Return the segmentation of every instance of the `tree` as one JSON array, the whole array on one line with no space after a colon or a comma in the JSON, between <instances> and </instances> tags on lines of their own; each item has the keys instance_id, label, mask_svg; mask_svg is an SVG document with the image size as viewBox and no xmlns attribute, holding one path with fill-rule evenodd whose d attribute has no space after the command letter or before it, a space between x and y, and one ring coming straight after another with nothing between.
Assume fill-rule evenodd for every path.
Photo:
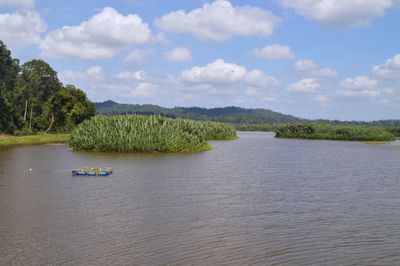
<instances>
[{"instance_id":1,"label":"tree","mask_svg":"<svg viewBox=\"0 0 400 266\"><path fill-rule=\"evenodd\" d=\"M14 115L13 108L8 96L7 95L7 90L3 88L0 88L0 134L1 132L5 133L12 134L16 129L15 121L16 119Z\"/></svg>"},{"instance_id":2,"label":"tree","mask_svg":"<svg viewBox=\"0 0 400 266\"><path fill-rule=\"evenodd\" d=\"M46 103L44 107L44 118L47 122L47 127L46 132L68 132L75 126L87 119L95 115L95 109L94 104L89 101L83 91L71 85L67 85L51 97Z\"/></svg>"},{"instance_id":3,"label":"tree","mask_svg":"<svg viewBox=\"0 0 400 266\"><path fill-rule=\"evenodd\" d=\"M14 87L17 76L19 69L19 64L18 60L11 57L11 52L7 48L5 44L0 40L0 132L8 133L12 133L16 130L16 125L17 117L13 109L12 101L12 97L14 93Z\"/></svg>"},{"instance_id":4,"label":"tree","mask_svg":"<svg viewBox=\"0 0 400 266\"><path fill-rule=\"evenodd\" d=\"M27 62L21 66L21 71L18 76L16 83L16 111L21 119L21 127L28 127L35 131L38 130L45 130L48 124L44 117L43 107L47 101L62 88L62 84L58 81L57 73L47 63L42 60L32 60Z\"/></svg>"}]
</instances>

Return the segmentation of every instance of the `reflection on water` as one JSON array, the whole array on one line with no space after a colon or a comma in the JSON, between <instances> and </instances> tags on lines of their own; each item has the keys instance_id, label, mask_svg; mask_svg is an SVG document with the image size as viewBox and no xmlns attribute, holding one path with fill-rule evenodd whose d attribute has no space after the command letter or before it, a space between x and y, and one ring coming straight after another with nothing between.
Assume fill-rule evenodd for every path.
<instances>
[{"instance_id":1,"label":"reflection on water","mask_svg":"<svg viewBox=\"0 0 400 266\"><path fill-rule=\"evenodd\" d=\"M359 143L275 139L270 133L239 133L240 139L235 141L212 142L216 149L205 153L156 155L79 153L70 151L66 147L53 145L9 148L0 150L0 265L35 265L56 264L109 265L232 265L265 264L286 265L379 264L392 265L400 262L400 167L399 160L400 150L392 145L370 145ZM70 169L82 166L112 166L115 172L110 177L71 177Z\"/></svg>"}]
</instances>

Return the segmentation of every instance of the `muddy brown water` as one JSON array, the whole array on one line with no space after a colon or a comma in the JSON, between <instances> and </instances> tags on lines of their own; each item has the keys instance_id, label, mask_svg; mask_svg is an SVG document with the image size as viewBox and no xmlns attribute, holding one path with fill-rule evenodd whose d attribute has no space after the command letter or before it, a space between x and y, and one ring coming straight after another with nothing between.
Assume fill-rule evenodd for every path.
<instances>
[{"instance_id":1,"label":"muddy brown water","mask_svg":"<svg viewBox=\"0 0 400 266\"><path fill-rule=\"evenodd\" d=\"M399 265L400 258L400 149L392 145L369 145L357 142L318 141L275 139L271 133L242 133L239 140L211 142L215 149L207 152L188 154L108 154L72 152L64 145L52 145L13 147L0 150L0 265L310 265ZM112 166L115 173L108 177L71 177L70 169L82 166Z\"/></svg>"}]
</instances>

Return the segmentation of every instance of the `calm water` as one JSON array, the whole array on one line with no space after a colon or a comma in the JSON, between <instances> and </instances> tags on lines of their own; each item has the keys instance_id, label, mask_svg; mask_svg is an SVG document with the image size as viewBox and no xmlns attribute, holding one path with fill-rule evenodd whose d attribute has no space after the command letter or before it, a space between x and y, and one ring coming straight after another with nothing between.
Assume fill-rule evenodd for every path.
<instances>
[{"instance_id":1,"label":"calm water","mask_svg":"<svg viewBox=\"0 0 400 266\"><path fill-rule=\"evenodd\" d=\"M270 133L239 133L240 140L212 143L217 149L208 152L182 155L174 154L165 155L105 154L80 153L69 151L65 145L53 145L9 148L0 150L0 265L31 265L61 264L70 265L308 265L312 264L323 265L391 265L400 264L400 148L390 145L371 145L356 143L275 139ZM72 177L69 169L80 166L112 166L116 172L109 177Z\"/></svg>"}]
</instances>

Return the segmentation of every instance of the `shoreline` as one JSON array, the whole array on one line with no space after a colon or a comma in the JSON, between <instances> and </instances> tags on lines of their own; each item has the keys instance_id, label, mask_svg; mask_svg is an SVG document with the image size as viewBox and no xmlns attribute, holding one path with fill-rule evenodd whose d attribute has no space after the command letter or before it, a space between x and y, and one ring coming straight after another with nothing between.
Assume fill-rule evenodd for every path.
<instances>
[{"instance_id":1,"label":"shoreline","mask_svg":"<svg viewBox=\"0 0 400 266\"><path fill-rule=\"evenodd\" d=\"M14 146L25 145L30 145L53 144L66 143L68 142L70 138L70 134L40 134L38 135L17 136L1 135L0 138L0 147Z\"/></svg>"}]
</instances>

